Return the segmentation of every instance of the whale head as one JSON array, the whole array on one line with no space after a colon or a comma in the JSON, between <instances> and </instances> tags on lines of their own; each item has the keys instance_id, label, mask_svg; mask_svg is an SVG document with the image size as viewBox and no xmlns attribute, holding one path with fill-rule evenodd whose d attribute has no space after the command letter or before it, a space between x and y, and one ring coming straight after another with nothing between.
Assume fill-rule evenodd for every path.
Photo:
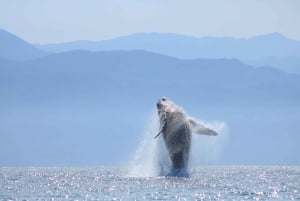
<instances>
[{"instance_id":1,"label":"whale head","mask_svg":"<svg viewBox=\"0 0 300 201\"><path fill-rule=\"evenodd\" d=\"M171 101L166 99L166 98L162 97L164 98L159 99L157 102L156 106L158 111L158 115L164 114L167 113L172 113L179 112L183 113L183 110L177 106Z\"/></svg>"}]
</instances>

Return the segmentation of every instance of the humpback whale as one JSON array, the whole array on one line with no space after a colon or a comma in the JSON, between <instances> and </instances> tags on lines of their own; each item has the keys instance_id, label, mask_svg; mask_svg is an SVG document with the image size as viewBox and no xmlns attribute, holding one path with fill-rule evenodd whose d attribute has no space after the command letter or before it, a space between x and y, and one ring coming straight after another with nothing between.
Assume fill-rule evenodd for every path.
<instances>
[{"instance_id":1,"label":"humpback whale","mask_svg":"<svg viewBox=\"0 0 300 201\"><path fill-rule=\"evenodd\" d=\"M209 128L207 128L195 120L188 117L183 110L171 101L164 98L158 100L156 105L158 113L160 124L160 128L158 134L154 138L158 137L162 134L167 151L172 164L171 170L168 176L179 176L188 177L188 166L189 156L191 145L191 133L213 136L217 136L217 132Z\"/></svg>"}]
</instances>

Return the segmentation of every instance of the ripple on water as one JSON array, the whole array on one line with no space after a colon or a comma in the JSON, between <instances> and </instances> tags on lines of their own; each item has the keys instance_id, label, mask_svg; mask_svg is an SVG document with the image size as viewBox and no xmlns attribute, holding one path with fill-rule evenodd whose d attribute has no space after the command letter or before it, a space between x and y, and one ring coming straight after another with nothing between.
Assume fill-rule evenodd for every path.
<instances>
[{"instance_id":1,"label":"ripple on water","mask_svg":"<svg viewBox=\"0 0 300 201\"><path fill-rule=\"evenodd\" d=\"M0 168L0 200L89 200L300 200L300 167L238 167L201 167L191 169L191 178L153 177L131 177L126 174L127 168L122 168L97 167L93 168Z\"/></svg>"}]
</instances>

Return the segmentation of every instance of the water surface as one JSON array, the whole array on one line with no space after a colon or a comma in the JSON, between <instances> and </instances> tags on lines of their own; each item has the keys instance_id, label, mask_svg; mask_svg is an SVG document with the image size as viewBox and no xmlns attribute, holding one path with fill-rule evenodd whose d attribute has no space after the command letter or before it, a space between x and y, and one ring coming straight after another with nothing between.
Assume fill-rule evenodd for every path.
<instances>
[{"instance_id":1,"label":"water surface","mask_svg":"<svg viewBox=\"0 0 300 201\"><path fill-rule=\"evenodd\" d=\"M259 167L238 166L234 167L204 167L192 168L190 178L154 177L138 177L133 175L128 168L113 167L57 168L0 168L0 200L89 200L300 200L300 167Z\"/></svg>"}]
</instances>

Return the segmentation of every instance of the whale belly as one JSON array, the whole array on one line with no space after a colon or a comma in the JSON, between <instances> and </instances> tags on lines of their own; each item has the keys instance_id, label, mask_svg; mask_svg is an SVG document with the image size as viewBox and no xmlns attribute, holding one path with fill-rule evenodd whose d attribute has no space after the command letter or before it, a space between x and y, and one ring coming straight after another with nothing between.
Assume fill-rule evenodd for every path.
<instances>
[{"instance_id":1,"label":"whale belly","mask_svg":"<svg viewBox=\"0 0 300 201\"><path fill-rule=\"evenodd\" d=\"M191 139L191 131L188 125L186 124L182 124L175 130L170 128L169 132L165 132L168 134L164 134L164 138L167 149L174 169L182 169L186 167L188 162L190 149Z\"/></svg>"}]
</instances>

